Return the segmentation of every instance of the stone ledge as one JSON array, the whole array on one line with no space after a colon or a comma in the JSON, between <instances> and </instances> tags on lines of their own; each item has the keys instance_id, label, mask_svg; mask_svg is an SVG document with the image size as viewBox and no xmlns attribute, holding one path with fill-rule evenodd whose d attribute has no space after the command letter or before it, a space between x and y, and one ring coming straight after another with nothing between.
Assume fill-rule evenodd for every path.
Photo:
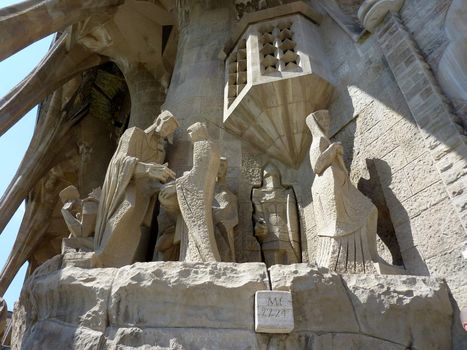
<instances>
[{"instance_id":1,"label":"stone ledge","mask_svg":"<svg viewBox=\"0 0 467 350\"><path fill-rule=\"evenodd\" d=\"M277 265L270 268L270 279L273 290L291 290L295 317L295 330L287 336L254 333L254 296L256 291L270 289L266 266L262 263L202 263L160 262L138 263L120 268L87 269L70 265L70 256L63 258L57 257L40 267L26 283L15 311L13 349L49 348L57 342L72 344L73 349L131 349L135 347L159 346L163 348L186 349L218 348L229 349L264 349L269 342L282 342L291 348L307 348L303 341L310 341L316 349L338 349L337 345L347 340L357 344L378 344L386 349L399 349L409 346L419 349L432 349L449 348L451 340L450 333L452 310L445 282L437 279L409 276L339 275L309 264Z\"/></svg>"}]
</instances>

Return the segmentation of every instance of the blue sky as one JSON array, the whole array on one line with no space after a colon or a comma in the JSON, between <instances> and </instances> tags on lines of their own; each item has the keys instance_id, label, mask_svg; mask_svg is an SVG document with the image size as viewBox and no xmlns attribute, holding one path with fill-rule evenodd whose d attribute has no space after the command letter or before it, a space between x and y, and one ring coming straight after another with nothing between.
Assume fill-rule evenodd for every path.
<instances>
[{"instance_id":1,"label":"blue sky","mask_svg":"<svg viewBox=\"0 0 467 350\"><path fill-rule=\"evenodd\" d=\"M13 177L22 159L31 139L35 123L36 113L36 107L28 113L6 133L0 137L0 152L2 160L2 170L0 173L0 192L2 196ZM26 76L37 64L42 59L49 47L52 37L50 36L29 46L18 53L5 60L0 62L0 96L3 96ZM13 244L24 212L23 204L18 210L6 228L0 236L0 267L2 269ZM26 266L23 267L4 296L10 310L12 310L14 302L17 300L23 283ZM14 3L18 3L18 0L0 0L0 7L4 7Z\"/></svg>"}]
</instances>

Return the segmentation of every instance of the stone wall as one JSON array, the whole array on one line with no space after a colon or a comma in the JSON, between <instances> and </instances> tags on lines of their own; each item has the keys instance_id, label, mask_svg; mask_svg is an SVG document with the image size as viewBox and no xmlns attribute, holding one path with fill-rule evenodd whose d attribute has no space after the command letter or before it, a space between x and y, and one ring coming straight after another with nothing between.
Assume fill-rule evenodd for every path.
<instances>
[{"instance_id":1,"label":"stone wall","mask_svg":"<svg viewBox=\"0 0 467 350\"><path fill-rule=\"evenodd\" d=\"M427 144L428 132L423 133L419 127L400 87L403 77L396 79L376 35L368 35L355 44L330 18L326 18L321 25L321 31L335 80L335 94L331 103L332 131L335 139L343 143L347 164L351 171L351 180L377 204L380 210L380 227L386 227L386 235L394 232L397 239L382 237L389 245L389 249L379 241L380 254L389 261L397 261L398 251L409 274L420 275L433 275L446 277L453 293L459 304L467 303L465 298L466 262L462 257L462 252L465 248L465 230L462 225L459 209L454 205L453 199L439 171L440 167L435 164L432 151ZM307 191L312 182L311 171L308 164L303 164L298 176L300 184L309 257L312 262L316 249L316 236L313 229L311 198ZM373 198L382 190L384 199ZM460 188L466 183L457 177ZM463 167L454 166L452 172ZM387 209L389 216L381 215ZM424 115L433 115L429 110ZM378 202L386 205L382 209ZM412 18L417 15L412 11Z\"/></svg>"},{"instance_id":2,"label":"stone wall","mask_svg":"<svg viewBox=\"0 0 467 350\"><path fill-rule=\"evenodd\" d=\"M264 264L154 262L136 264L118 269L86 269L83 259L69 254L54 258L37 270L26 283L15 312L13 340L13 349L59 348L64 349L274 349L356 349L371 348L401 350L410 347L414 349L448 349L451 341L450 329L452 312L446 284L440 280L425 277L401 276L384 277L376 276L337 275L326 270L318 270L314 265L300 264L285 266L277 265L270 269L270 278ZM289 336L254 333L254 294L259 290L288 290L292 292L295 328Z\"/></svg>"},{"instance_id":3,"label":"stone wall","mask_svg":"<svg viewBox=\"0 0 467 350\"><path fill-rule=\"evenodd\" d=\"M401 88L402 78L395 76L378 35L368 34L356 43L329 17L325 16L319 28L323 40L330 71L333 75L335 91L330 107L333 137L344 144L346 162L351 172L351 179L379 208L379 253L388 261L404 265L410 275L434 275L446 277L453 293L460 304L467 303L464 283L466 263L462 256L465 233L461 220L429 147L416 119ZM169 150L169 164L180 174L191 167L191 145L183 130L194 121L201 120L209 122L211 136L220 141L222 154L229 159L228 185L238 196L240 221L236 238L238 261L259 261L260 257L258 244L253 235L251 195L252 187L260 185L262 167L268 162L273 163L281 170L283 184L294 187L300 213L303 260L313 262L316 252L316 237L310 188L314 177L307 158L298 170L292 169L275 160L271 159L240 139L227 133L221 123L224 70L223 62L218 56L229 36L229 25L217 19L222 18L235 21L232 9L224 4L215 4L208 1L198 1L187 7L181 19L181 32L177 62L165 105L183 122L176 139L176 146ZM402 12L402 18L430 64L435 64L444 44L443 15L448 7L447 1L422 3L408 2ZM421 26L427 20L433 21L433 26Z\"/></svg>"}]
</instances>

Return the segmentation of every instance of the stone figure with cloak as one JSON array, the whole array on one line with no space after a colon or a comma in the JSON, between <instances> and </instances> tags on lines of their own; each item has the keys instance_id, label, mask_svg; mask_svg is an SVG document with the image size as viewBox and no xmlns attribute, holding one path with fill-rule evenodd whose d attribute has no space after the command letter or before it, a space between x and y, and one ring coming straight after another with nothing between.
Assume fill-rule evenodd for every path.
<instances>
[{"instance_id":1,"label":"stone figure with cloak","mask_svg":"<svg viewBox=\"0 0 467 350\"><path fill-rule=\"evenodd\" d=\"M317 264L339 272L356 273L395 273L399 270L395 267L386 263L378 256L376 244L377 218L378 214L376 206L351 183L348 172L343 159L343 146L337 142L331 142L328 135L330 120L329 111L323 110L310 114L305 121L311 132L313 138L309 153L311 166L315 176L312 186L313 205L316 225L319 238L317 257Z\"/></svg>"},{"instance_id":2,"label":"stone figure with cloak","mask_svg":"<svg viewBox=\"0 0 467 350\"><path fill-rule=\"evenodd\" d=\"M126 130L120 139L117 149L109 164L103 185L98 209L94 243L95 247L95 253L93 257L93 265L105 267L119 267L139 261L144 261L148 253L149 233L154 207L161 184L175 177L175 173L164 164L165 154L165 140L170 137L179 125L175 117L169 111L164 111L158 116L153 124L145 130L135 127Z\"/></svg>"},{"instance_id":3,"label":"stone figure with cloak","mask_svg":"<svg viewBox=\"0 0 467 350\"><path fill-rule=\"evenodd\" d=\"M220 155L218 145L209 139L207 128L205 124L199 122L190 126L187 130L190 137L193 143L193 167L181 177L176 179L176 189L178 202L183 219L187 229L181 238L180 249L180 260L191 262L212 262L221 260L215 238L213 223L212 206L214 194L216 179L220 162Z\"/></svg>"},{"instance_id":4,"label":"stone figure with cloak","mask_svg":"<svg viewBox=\"0 0 467 350\"><path fill-rule=\"evenodd\" d=\"M238 216L237 197L228 188L226 184L227 158L221 157L212 203L212 215L215 240L222 262L235 262L235 255L234 229L238 222ZM162 186L159 196L160 207L164 212L160 214L158 218L159 228L161 228L161 233L158 238L155 248L155 261L172 261L179 260L180 256L180 246L183 236L184 250L188 239L188 228L181 212L178 200L175 180ZM189 175L188 171L183 175Z\"/></svg>"}]
</instances>

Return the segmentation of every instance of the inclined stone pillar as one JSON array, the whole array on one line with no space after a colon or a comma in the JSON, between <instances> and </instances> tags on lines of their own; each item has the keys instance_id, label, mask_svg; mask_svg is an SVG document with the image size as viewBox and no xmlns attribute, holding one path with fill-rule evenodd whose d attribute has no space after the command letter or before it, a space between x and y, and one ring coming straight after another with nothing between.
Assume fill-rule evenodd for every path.
<instances>
[{"instance_id":1,"label":"inclined stone pillar","mask_svg":"<svg viewBox=\"0 0 467 350\"><path fill-rule=\"evenodd\" d=\"M131 97L131 107L130 118L128 127L138 127L144 129L151 125L160 112L165 96L165 89L159 80L154 77L154 76L143 63L133 63L123 66L119 65L125 77Z\"/></svg>"},{"instance_id":2,"label":"inclined stone pillar","mask_svg":"<svg viewBox=\"0 0 467 350\"><path fill-rule=\"evenodd\" d=\"M179 176L186 170L191 169L192 159L192 146L185 129L196 121L206 122L211 138L219 139L222 126L223 108L224 73L224 61L218 57L229 36L230 22L230 9L227 1L194 0L194 1L181 0L177 2L177 6L179 25L179 39L176 63L167 95L163 108L171 111L177 118L181 125L175 136L174 148L169 152L169 165Z\"/></svg>"}]
</instances>

